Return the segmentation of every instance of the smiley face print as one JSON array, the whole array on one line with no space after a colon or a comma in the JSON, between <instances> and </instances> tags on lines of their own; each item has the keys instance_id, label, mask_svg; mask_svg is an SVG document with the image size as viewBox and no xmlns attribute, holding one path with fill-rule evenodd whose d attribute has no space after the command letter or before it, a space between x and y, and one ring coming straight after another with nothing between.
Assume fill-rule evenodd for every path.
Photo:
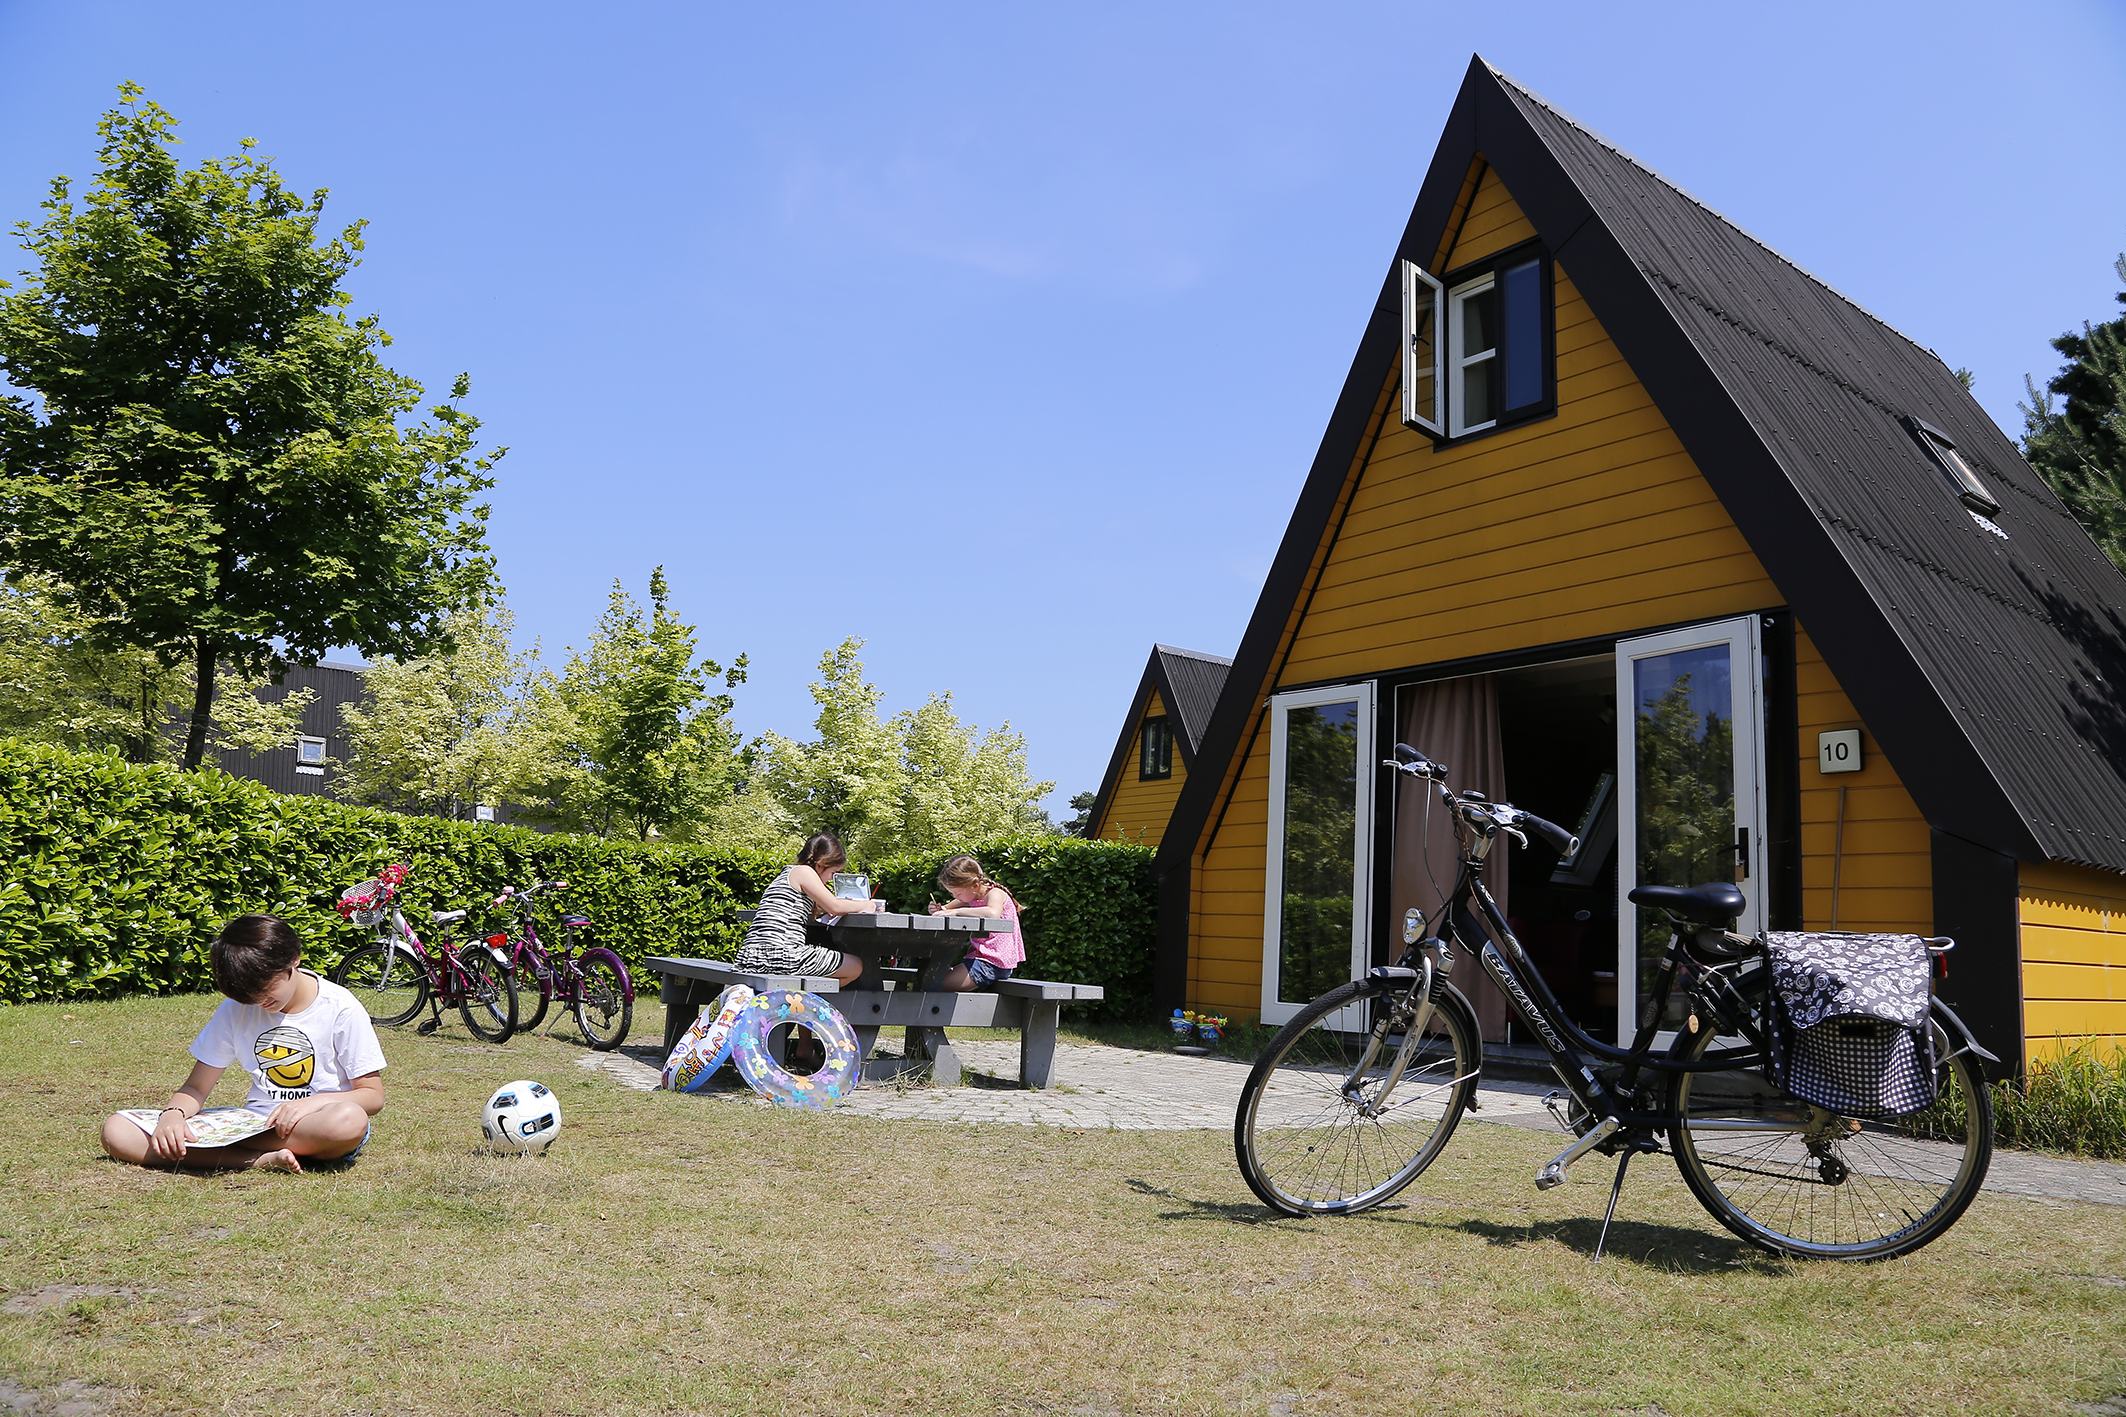
<instances>
[{"instance_id":1,"label":"smiley face print","mask_svg":"<svg viewBox=\"0 0 2126 1417\"><path fill-rule=\"evenodd\" d=\"M315 1067L314 1048L308 1036L299 1029L288 1025L279 1025L261 1034L254 1043L254 1052L266 1081L276 1087L294 1089L308 1087L312 1081Z\"/></svg>"}]
</instances>

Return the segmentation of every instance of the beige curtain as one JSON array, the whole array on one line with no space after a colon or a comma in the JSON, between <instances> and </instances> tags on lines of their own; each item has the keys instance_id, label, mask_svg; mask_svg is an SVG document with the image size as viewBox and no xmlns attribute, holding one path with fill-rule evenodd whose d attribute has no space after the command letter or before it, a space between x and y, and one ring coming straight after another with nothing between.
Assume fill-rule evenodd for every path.
<instances>
[{"instance_id":1,"label":"beige curtain","mask_svg":"<svg viewBox=\"0 0 2126 1417\"><path fill-rule=\"evenodd\" d=\"M1457 793L1471 788L1494 800L1507 799L1496 688L1493 676L1479 675L1405 687L1398 692L1397 739L1449 768L1448 786ZM1432 930L1438 930L1440 910L1457 877L1459 859L1453 829L1431 785L1397 777L1390 917L1391 939L1398 941L1405 912L1413 906L1423 910ZM1503 1042L1508 1012L1504 998L1472 956L1459 955L1452 981L1473 1003L1486 1042ZM1507 907L1509 849L1497 845L1487 859L1485 881L1504 913Z\"/></svg>"}]
</instances>

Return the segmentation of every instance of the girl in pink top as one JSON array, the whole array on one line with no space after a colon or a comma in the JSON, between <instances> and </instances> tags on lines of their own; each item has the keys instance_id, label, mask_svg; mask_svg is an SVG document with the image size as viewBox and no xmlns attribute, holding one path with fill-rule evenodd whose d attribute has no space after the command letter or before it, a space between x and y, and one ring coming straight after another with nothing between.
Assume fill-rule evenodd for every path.
<instances>
[{"instance_id":1,"label":"girl in pink top","mask_svg":"<svg viewBox=\"0 0 2126 1417\"><path fill-rule=\"evenodd\" d=\"M1009 977L1025 957L1016 901L1005 887L987 876L977 859L964 853L950 858L940 870L937 882L954 896L954 905L941 906L934 902L929 907L931 914L1000 917L1011 923L1009 930L972 937L967 957L946 975L941 988L952 991L970 991L990 987Z\"/></svg>"}]
</instances>

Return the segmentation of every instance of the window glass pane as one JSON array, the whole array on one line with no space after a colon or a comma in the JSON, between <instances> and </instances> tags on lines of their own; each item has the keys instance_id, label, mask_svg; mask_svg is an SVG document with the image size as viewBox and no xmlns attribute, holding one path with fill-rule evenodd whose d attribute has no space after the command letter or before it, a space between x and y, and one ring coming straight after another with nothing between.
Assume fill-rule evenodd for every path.
<instances>
[{"instance_id":1,"label":"window glass pane","mask_svg":"<svg viewBox=\"0 0 2126 1417\"><path fill-rule=\"evenodd\" d=\"M1496 288L1488 288L1462 298L1459 303L1462 325L1459 357L1466 359L1496 347L1497 327L1495 311Z\"/></svg>"},{"instance_id":2,"label":"window glass pane","mask_svg":"<svg viewBox=\"0 0 2126 1417\"><path fill-rule=\"evenodd\" d=\"M1279 1000L1300 1004L1350 980L1353 938L1358 752L1358 703L1341 702L1287 710L1279 975Z\"/></svg>"},{"instance_id":3,"label":"window glass pane","mask_svg":"<svg viewBox=\"0 0 2126 1417\"><path fill-rule=\"evenodd\" d=\"M1513 409L1541 401L1543 392L1542 361L1543 352L1540 263L1533 260L1505 270L1499 279L1504 341L1502 356L1505 362L1503 409Z\"/></svg>"},{"instance_id":4,"label":"window glass pane","mask_svg":"<svg viewBox=\"0 0 2126 1417\"><path fill-rule=\"evenodd\" d=\"M1633 660L1635 730L1637 842L1636 884L1687 885L1734 880L1736 828L1732 693L1729 646L1718 644ZM1642 1004L1671 934L1663 913L1641 908L1639 912L1639 991Z\"/></svg>"},{"instance_id":5,"label":"window glass pane","mask_svg":"<svg viewBox=\"0 0 2126 1417\"><path fill-rule=\"evenodd\" d=\"M1141 733L1140 777L1148 779L1169 776L1171 769L1171 728L1169 719L1159 718L1144 721Z\"/></svg>"},{"instance_id":6,"label":"window glass pane","mask_svg":"<svg viewBox=\"0 0 2126 1417\"><path fill-rule=\"evenodd\" d=\"M1499 371L1499 361L1493 357L1465 367L1461 370L1462 388L1461 428L1466 429L1489 423L1495 419L1499 407L1496 388Z\"/></svg>"},{"instance_id":7,"label":"window glass pane","mask_svg":"<svg viewBox=\"0 0 2126 1417\"><path fill-rule=\"evenodd\" d=\"M319 763L324 760L326 744L315 740L300 740L298 744L299 761L306 763Z\"/></svg>"}]
</instances>

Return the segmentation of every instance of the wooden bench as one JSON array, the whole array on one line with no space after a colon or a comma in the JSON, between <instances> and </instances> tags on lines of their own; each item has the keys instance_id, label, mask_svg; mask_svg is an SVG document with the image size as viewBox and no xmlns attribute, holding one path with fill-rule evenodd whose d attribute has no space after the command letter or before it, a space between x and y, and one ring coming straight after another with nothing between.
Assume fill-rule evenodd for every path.
<instances>
[{"instance_id":1,"label":"wooden bench","mask_svg":"<svg viewBox=\"0 0 2126 1417\"><path fill-rule=\"evenodd\" d=\"M665 1047L667 1056L693 1022L698 1008L735 983L760 991L784 989L827 995L855 1030L866 1077L895 1076L928 1062L933 1081L942 1086L960 1086L964 1070L944 1031L949 1027L1016 1028L1021 1034L1021 1082L1043 1090L1054 1085L1057 1032L1061 1006L1105 999L1102 986L1014 978L1002 981L989 990L966 992L929 992L914 988L915 970L881 970L887 989L845 989L832 978L766 975L740 971L728 962L689 958L652 957L645 966L662 976L666 1014ZM903 1060L882 1068L872 1055L880 1029L900 1026L907 1030Z\"/></svg>"}]
</instances>

